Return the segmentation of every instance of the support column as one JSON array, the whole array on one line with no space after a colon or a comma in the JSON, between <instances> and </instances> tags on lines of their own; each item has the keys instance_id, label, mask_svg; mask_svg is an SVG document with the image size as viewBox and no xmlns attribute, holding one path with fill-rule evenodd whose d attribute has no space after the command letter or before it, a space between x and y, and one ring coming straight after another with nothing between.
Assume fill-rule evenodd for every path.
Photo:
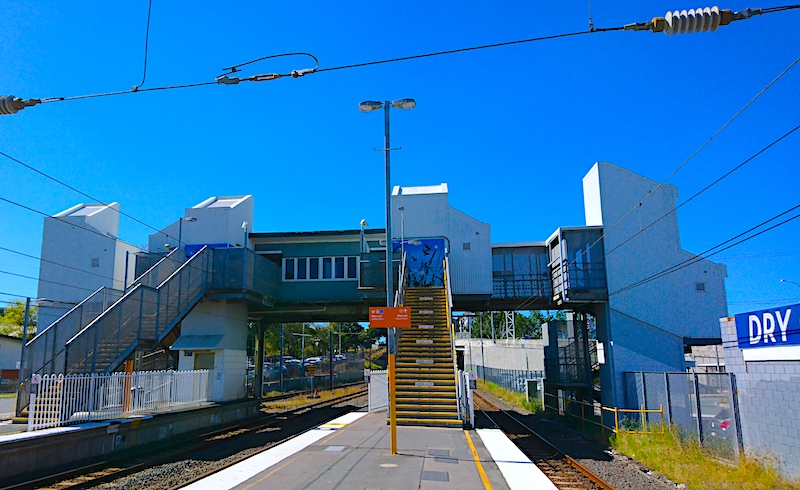
<instances>
[{"instance_id":1,"label":"support column","mask_svg":"<svg viewBox=\"0 0 800 490\"><path fill-rule=\"evenodd\" d=\"M256 322L256 330L254 352L254 379L253 383L254 389L254 398L259 399L263 399L263 376L264 354L264 336L265 328L260 320Z\"/></svg>"}]
</instances>

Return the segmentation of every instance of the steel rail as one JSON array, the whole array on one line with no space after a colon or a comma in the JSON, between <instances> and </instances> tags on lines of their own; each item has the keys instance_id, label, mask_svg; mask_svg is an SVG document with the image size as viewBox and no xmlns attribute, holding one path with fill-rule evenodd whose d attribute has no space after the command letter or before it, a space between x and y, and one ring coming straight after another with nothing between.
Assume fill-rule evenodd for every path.
<instances>
[{"instance_id":1,"label":"steel rail","mask_svg":"<svg viewBox=\"0 0 800 490\"><path fill-rule=\"evenodd\" d=\"M493 403L476 391L472 391L476 399L476 406L494 425L503 430L498 423L480 407L477 402L479 398L481 402L502 413L524 428L539 441L543 443L555 452L557 456L563 458L572 467L593 483L603 490L617 490L593 472L558 448L523 422L513 415L499 407Z\"/></svg>"},{"instance_id":2,"label":"steel rail","mask_svg":"<svg viewBox=\"0 0 800 490\"><path fill-rule=\"evenodd\" d=\"M185 438L179 438L172 444L160 444L158 457L152 457L151 446L146 447L110 460L105 460L7 486L0 486L1 490L12 490L34 488L56 488L60 490L83 488L87 488L138 472L192 452L213 447L229 441L233 437L254 433L260 430L277 424L281 424L313 409L324 408L351 400L365 395L368 391L364 389L353 393L304 405L287 410L258 416L243 422L238 422ZM179 488L221 470L254 454L254 452L240 458L234 458L234 462L205 473L173 488ZM311 429L307 429L266 445L263 450L268 449ZM261 402L268 402L288 398L284 396L267 398Z\"/></svg>"}]
</instances>

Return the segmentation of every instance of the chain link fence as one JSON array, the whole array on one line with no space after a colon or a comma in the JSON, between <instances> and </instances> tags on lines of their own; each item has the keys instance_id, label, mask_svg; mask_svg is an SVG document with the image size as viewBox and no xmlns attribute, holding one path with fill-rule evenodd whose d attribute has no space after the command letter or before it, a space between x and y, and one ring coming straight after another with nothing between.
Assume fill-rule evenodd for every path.
<instances>
[{"instance_id":1,"label":"chain link fence","mask_svg":"<svg viewBox=\"0 0 800 490\"><path fill-rule=\"evenodd\" d=\"M318 362L305 362L298 360L287 361L282 364L278 362L265 362L263 369L263 379L262 396L272 392L288 392L330 388L362 381L364 377L365 356L363 352L334 355L332 372L331 363L329 356L320 356ZM248 387L252 386L254 372L248 371Z\"/></svg>"},{"instance_id":2,"label":"chain link fence","mask_svg":"<svg viewBox=\"0 0 800 490\"><path fill-rule=\"evenodd\" d=\"M735 397L736 389L735 375L727 373L675 373L653 372L625 372L624 377L626 405L630 408L658 409L663 404L665 423L670 424L684 436L696 438L702 445L714 451L719 457L734 461L738 459L741 446L741 434L737 401ZM652 420L647 416L647 423L660 423L660 420Z\"/></svg>"},{"instance_id":3,"label":"chain link fence","mask_svg":"<svg viewBox=\"0 0 800 490\"><path fill-rule=\"evenodd\" d=\"M468 365L466 371L471 371L475 373L478 379L493 383L508 390L520 393L525 393L526 387L526 380L540 380L545 377L543 371L512 370L486 367L479 365Z\"/></svg>"}]
</instances>

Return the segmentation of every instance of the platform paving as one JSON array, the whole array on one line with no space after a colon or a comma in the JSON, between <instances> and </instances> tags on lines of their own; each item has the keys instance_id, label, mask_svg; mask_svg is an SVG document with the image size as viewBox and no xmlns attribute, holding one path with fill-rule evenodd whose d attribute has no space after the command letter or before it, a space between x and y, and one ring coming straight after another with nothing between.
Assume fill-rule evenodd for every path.
<instances>
[{"instance_id":1,"label":"platform paving","mask_svg":"<svg viewBox=\"0 0 800 490\"><path fill-rule=\"evenodd\" d=\"M288 442L282 455L280 445L271 456L254 457L228 470L233 479L217 479L213 477L189 486L193 490L225 490L232 488L243 490L274 489L322 489L395 490L441 489L479 490L487 488L479 472L465 432L463 429L398 426L398 455L390 455L390 440L385 411L369 414L363 414L339 428L327 425L328 433L307 433L297 438L308 437L308 441L292 448ZM510 488L475 431L470 431L470 438L475 448L490 489L501 490ZM240 475L252 475L245 480ZM316 431L327 429L324 425Z\"/></svg>"}]
</instances>

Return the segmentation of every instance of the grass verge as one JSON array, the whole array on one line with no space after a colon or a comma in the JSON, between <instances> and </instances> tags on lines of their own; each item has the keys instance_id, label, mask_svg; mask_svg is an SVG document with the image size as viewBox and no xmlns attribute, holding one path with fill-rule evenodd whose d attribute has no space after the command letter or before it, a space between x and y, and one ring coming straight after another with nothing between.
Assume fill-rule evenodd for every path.
<instances>
[{"instance_id":1,"label":"grass verge","mask_svg":"<svg viewBox=\"0 0 800 490\"><path fill-rule=\"evenodd\" d=\"M488 393L509 403L515 406L520 407L532 413L536 413L541 410L541 406L538 400L532 401L528 401L524 394L508 390L491 382L486 382L478 378L477 383L477 389L483 392Z\"/></svg>"},{"instance_id":2,"label":"grass verge","mask_svg":"<svg viewBox=\"0 0 800 490\"><path fill-rule=\"evenodd\" d=\"M641 462L651 469L663 473L676 482L683 483L690 489L714 490L743 489L761 490L766 489L793 489L800 490L800 479L789 480L780 476L774 466L775 459L769 456L755 457L747 456L742 458L737 466L728 465L718 461L692 438L681 438L677 430L672 430L665 433L641 433L621 432L611 439L612 445L616 450Z\"/></svg>"},{"instance_id":3,"label":"grass verge","mask_svg":"<svg viewBox=\"0 0 800 490\"><path fill-rule=\"evenodd\" d=\"M338 388L333 390L333 392L327 391L320 391L318 398L313 398L309 395L301 395L286 399L262 403L262 408L270 410L281 409L295 408L339 396L350 394L363 389L363 386L352 386L354 387ZM267 393L267 396L280 394L277 392Z\"/></svg>"},{"instance_id":4,"label":"grass verge","mask_svg":"<svg viewBox=\"0 0 800 490\"><path fill-rule=\"evenodd\" d=\"M15 393L0 393L0 398L4 399L9 398L16 398L17 394Z\"/></svg>"}]
</instances>

